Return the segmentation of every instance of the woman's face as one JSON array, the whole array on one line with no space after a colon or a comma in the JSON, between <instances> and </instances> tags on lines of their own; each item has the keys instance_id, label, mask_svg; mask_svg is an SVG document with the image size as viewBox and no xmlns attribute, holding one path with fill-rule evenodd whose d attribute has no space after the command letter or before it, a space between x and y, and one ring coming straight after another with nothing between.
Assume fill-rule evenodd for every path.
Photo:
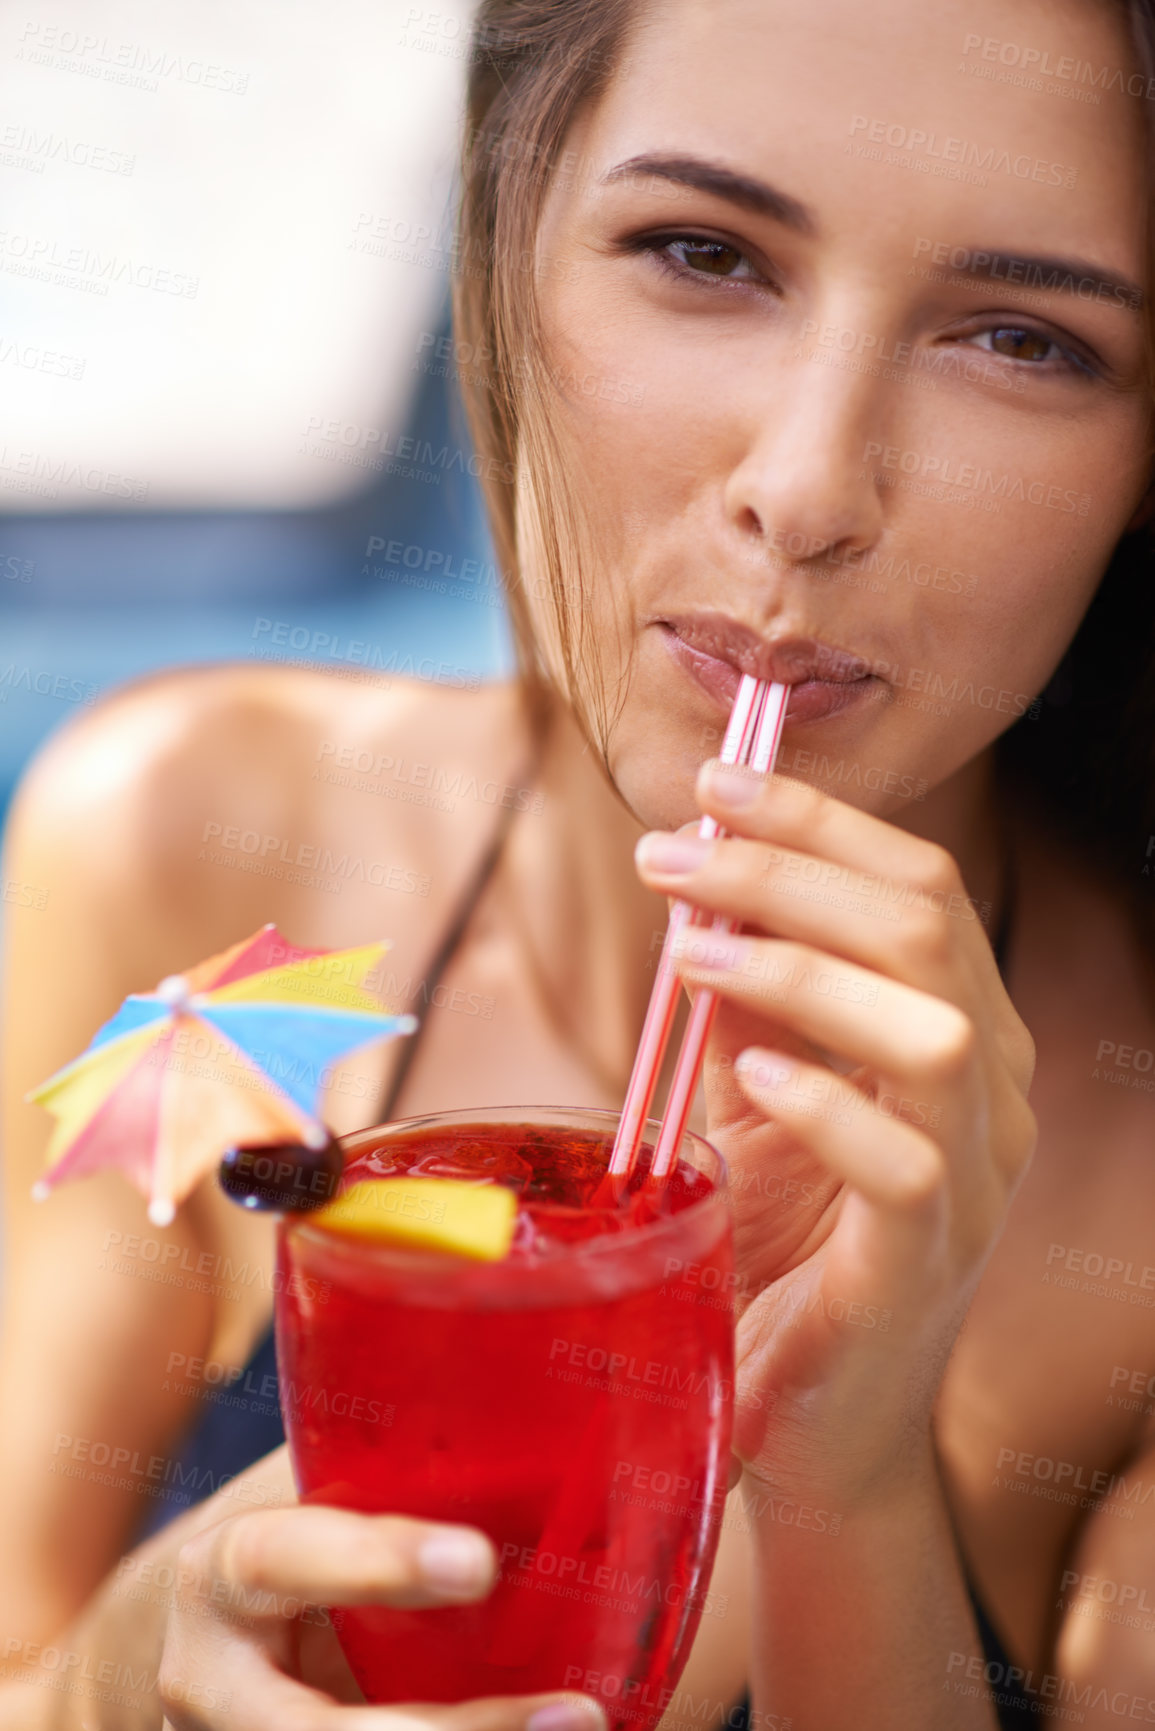
<instances>
[{"instance_id":1,"label":"woman's face","mask_svg":"<svg viewBox=\"0 0 1155 1731\"><path fill-rule=\"evenodd\" d=\"M557 398L547 411L596 554L588 579L611 709L626 665L633 665L610 741L610 768L624 796L646 825L675 825L694 815L693 771L715 747L741 670L797 683L779 767L865 808L896 817L1000 734L1048 680L1147 484L1148 417L1137 294L1144 284L1141 113L1146 93L1110 9L1083 3L905 0L662 0L633 35L607 92L573 127L540 227L536 288Z\"/></svg>"}]
</instances>

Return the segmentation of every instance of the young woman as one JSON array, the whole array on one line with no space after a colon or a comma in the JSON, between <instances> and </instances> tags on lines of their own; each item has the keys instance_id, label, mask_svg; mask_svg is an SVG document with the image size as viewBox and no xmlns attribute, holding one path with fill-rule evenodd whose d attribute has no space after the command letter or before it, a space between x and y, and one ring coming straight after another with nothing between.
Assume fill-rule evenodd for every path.
<instances>
[{"instance_id":1,"label":"young woman","mask_svg":"<svg viewBox=\"0 0 1155 1731\"><path fill-rule=\"evenodd\" d=\"M81 1045L122 996L274 919L296 941L336 946L390 933L398 998L435 1003L402 1075L398 1047L333 1079L332 1122L521 1100L614 1106L627 1077L670 894L740 919L743 936L682 957L684 979L722 994L698 1120L732 1166L742 1275L735 1485L714 1584L727 1614L705 1619L667 1727L731 1723L744 1695L758 1728L978 1731L1055 1716L1093 1728L1155 1721L1155 1192L1150 911L1153 597L1146 523L1152 457L1148 273L1154 26L1148 4L791 0L485 0L471 82L458 288L458 338L525 670L518 683L473 693L398 683L388 690L278 668L202 670L129 688L57 740L28 777L13 820L7 877L48 891L45 908L11 908L6 1033L7 1292L0 1483L7 1725L235 1727L564 1731L598 1722L596 1699L359 1708L317 1603L440 1603L488 1591L493 1551L471 1532L294 1506L283 1452L268 1456L130 1554L151 1480L205 1431L205 1390L268 1352L270 1233L204 1185L161 1241L120 1181L97 1179L30 1207L45 1129L20 1095ZM709 765L740 670L794 685L780 770L766 787ZM320 885L250 873L234 830L362 863ZM734 837L703 847L686 827L705 809ZM391 779L439 798L385 798Z\"/></svg>"}]
</instances>

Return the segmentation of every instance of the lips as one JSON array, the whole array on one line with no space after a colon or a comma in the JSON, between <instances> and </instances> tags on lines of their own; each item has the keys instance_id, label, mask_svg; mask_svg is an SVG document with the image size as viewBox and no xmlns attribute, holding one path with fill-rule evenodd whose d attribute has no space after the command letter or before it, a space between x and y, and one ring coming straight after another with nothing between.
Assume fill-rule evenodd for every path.
<instances>
[{"instance_id":1,"label":"lips","mask_svg":"<svg viewBox=\"0 0 1155 1731\"><path fill-rule=\"evenodd\" d=\"M797 722L825 719L861 700L879 682L866 658L811 637L791 637L768 642L751 628L720 614L698 614L656 619L669 653L720 705L731 705L741 674L787 683L791 690L786 719Z\"/></svg>"}]
</instances>

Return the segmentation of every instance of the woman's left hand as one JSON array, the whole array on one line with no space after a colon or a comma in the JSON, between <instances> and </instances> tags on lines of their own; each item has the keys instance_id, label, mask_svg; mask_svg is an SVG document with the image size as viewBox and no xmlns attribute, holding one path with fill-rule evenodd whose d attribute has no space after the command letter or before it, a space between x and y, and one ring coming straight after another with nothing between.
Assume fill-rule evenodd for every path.
<instances>
[{"instance_id":1,"label":"woman's left hand","mask_svg":"<svg viewBox=\"0 0 1155 1731\"><path fill-rule=\"evenodd\" d=\"M739 937L689 927L676 954L683 979L721 996L706 1066L709 1133L729 1162L734 1193L739 1298L737 1407L734 1448L750 1472L782 1489L796 1462L800 1482L848 1492L903 1470L904 1444L925 1448L935 1393L976 1284L1033 1152L1036 1124L1026 1098L1034 1063L1033 1043L1004 989L989 943L954 861L944 849L794 781L709 765L698 778L699 801L731 834L705 845L687 833L642 839L638 867L650 886L742 923ZM683 870L659 869L660 843L683 849Z\"/></svg>"}]
</instances>

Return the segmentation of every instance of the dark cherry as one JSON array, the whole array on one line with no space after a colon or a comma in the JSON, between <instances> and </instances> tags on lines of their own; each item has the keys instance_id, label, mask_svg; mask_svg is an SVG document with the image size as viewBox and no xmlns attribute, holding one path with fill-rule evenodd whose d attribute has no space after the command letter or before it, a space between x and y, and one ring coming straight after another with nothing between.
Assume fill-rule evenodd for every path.
<instances>
[{"instance_id":1,"label":"dark cherry","mask_svg":"<svg viewBox=\"0 0 1155 1731\"><path fill-rule=\"evenodd\" d=\"M228 1151L221 1160L218 1177L224 1192L238 1205L253 1211L302 1213L318 1208L335 1196L343 1168L343 1152L333 1137L317 1149L298 1142L241 1146Z\"/></svg>"}]
</instances>

